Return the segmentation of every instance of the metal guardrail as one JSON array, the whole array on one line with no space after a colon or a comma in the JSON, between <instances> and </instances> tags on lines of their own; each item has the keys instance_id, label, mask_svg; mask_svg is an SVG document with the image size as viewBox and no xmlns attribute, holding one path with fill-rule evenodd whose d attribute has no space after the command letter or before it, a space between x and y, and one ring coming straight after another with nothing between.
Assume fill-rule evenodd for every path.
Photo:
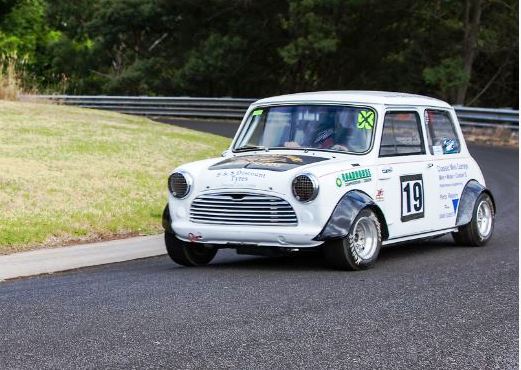
<instances>
[{"instance_id":1,"label":"metal guardrail","mask_svg":"<svg viewBox=\"0 0 521 370\"><path fill-rule=\"evenodd\" d=\"M137 115L172 117L199 118L241 119L248 107L255 99L221 98L166 97L115 96L84 96L62 95L23 95L22 100L49 100L64 104L90 108L102 109ZM519 130L519 110L501 109L479 108L455 106L455 110L461 125L479 127L503 127L514 130Z\"/></svg>"}]
</instances>

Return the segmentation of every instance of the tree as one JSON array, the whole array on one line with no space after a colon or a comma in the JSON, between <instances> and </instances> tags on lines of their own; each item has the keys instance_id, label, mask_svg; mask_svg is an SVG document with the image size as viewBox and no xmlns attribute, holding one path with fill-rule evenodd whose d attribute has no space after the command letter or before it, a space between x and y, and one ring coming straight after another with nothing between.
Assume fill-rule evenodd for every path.
<instances>
[{"instance_id":1,"label":"tree","mask_svg":"<svg viewBox=\"0 0 521 370\"><path fill-rule=\"evenodd\" d=\"M518 2L514 0L397 0L393 1L367 0L27 0L0 0L0 54L13 53L24 59L27 75L38 90L66 92L79 94L86 93L257 97L308 90L351 89L404 91L435 96L451 102L487 106L518 106Z\"/></svg>"},{"instance_id":2,"label":"tree","mask_svg":"<svg viewBox=\"0 0 521 370\"><path fill-rule=\"evenodd\" d=\"M480 29L482 6L482 0L465 0L464 25L463 50L462 56L463 60L463 72L466 78L466 80L459 86L457 94L456 103L462 105L464 104L467 91L472 72L472 68L477 48L477 42Z\"/></svg>"}]
</instances>

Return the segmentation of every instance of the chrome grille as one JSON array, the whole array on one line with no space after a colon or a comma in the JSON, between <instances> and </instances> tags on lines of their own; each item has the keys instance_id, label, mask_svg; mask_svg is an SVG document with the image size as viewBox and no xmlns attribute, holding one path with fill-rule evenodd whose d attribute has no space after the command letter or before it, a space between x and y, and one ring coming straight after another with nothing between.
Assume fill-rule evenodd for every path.
<instances>
[{"instance_id":1,"label":"chrome grille","mask_svg":"<svg viewBox=\"0 0 521 370\"><path fill-rule=\"evenodd\" d=\"M225 193L218 193L206 194L198 196L192 203L190 211L190 221L198 223L236 225L276 225L293 226L297 225L297 217L291 205L286 201L278 197L267 195L251 193L241 193L227 192Z\"/></svg>"}]
</instances>

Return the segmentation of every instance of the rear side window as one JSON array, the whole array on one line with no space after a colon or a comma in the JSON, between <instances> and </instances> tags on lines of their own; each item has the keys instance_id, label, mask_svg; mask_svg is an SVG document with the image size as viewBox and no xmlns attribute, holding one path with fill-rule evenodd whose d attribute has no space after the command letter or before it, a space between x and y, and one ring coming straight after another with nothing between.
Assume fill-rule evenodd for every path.
<instances>
[{"instance_id":1,"label":"rear side window","mask_svg":"<svg viewBox=\"0 0 521 370\"><path fill-rule=\"evenodd\" d=\"M425 154L421 130L420 116L415 112L388 112L385 116L381 143L380 148L380 156L395 156L406 155Z\"/></svg>"},{"instance_id":2,"label":"rear side window","mask_svg":"<svg viewBox=\"0 0 521 370\"><path fill-rule=\"evenodd\" d=\"M460 153L460 143L452 120L449 112L440 110L425 110L425 122L427 130L428 145L430 149L430 153L436 155Z\"/></svg>"}]
</instances>

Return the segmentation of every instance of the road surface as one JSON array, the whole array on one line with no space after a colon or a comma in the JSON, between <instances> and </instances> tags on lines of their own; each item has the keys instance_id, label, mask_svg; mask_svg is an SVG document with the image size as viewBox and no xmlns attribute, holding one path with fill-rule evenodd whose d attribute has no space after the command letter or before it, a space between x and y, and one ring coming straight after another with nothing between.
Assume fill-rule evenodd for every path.
<instances>
[{"instance_id":1,"label":"road surface","mask_svg":"<svg viewBox=\"0 0 521 370\"><path fill-rule=\"evenodd\" d=\"M345 272L329 270L317 257L271 258L237 256L233 251L221 251L213 264L202 268L185 268L175 265L165 256L57 274L0 283L0 368L154 368L163 367L189 369L212 368L264 369L319 368L440 368L445 369L484 368L518 369L518 151L472 146L471 151L482 167L489 185L496 197L498 212L495 234L489 245L483 248L455 247L448 236L424 244L414 243L384 248L374 269L362 272ZM197 129L206 129L204 121Z\"/></svg>"}]
</instances>

